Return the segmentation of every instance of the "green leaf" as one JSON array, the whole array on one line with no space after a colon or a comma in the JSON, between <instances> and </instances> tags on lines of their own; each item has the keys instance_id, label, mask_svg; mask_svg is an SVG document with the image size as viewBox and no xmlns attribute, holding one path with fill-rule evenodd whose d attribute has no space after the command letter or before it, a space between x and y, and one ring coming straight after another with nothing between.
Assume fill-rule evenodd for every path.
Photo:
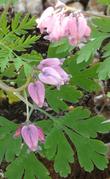
<instances>
[{"instance_id":1,"label":"green leaf","mask_svg":"<svg viewBox=\"0 0 110 179\"><path fill-rule=\"evenodd\" d=\"M73 57L72 57L68 59L68 74L69 72L72 76L71 81L72 84L80 87L86 90L91 92L94 91L98 91L100 88L99 84L94 80L98 78L97 73L96 74L99 65L97 64L93 64L95 65L91 66L86 62L85 64L84 62L79 64L77 64L77 56Z\"/></svg>"},{"instance_id":2,"label":"green leaf","mask_svg":"<svg viewBox=\"0 0 110 179\"><path fill-rule=\"evenodd\" d=\"M109 69L110 65L110 58L107 58L107 59L100 63L100 65L97 71L98 73L99 79L104 80L108 79L109 77L110 79L110 67Z\"/></svg>"},{"instance_id":3,"label":"green leaf","mask_svg":"<svg viewBox=\"0 0 110 179\"><path fill-rule=\"evenodd\" d=\"M11 50L8 50L4 48L1 46L0 53L0 64L1 72L5 72L4 71L9 65L9 61L10 61L12 56L10 55L12 55L11 52L12 54Z\"/></svg>"},{"instance_id":4,"label":"green leaf","mask_svg":"<svg viewBox=\"0 0 110 179\"><path fill-rule=\"evenodd\" d=\"M24 63L24 72L27 78L31 73L32 71L32 66L26 63Z\"/></svg>"},{"instance_id":5,"label":"green leaf","mask_svg":"<svg viewBox=\"0 0 110 179\"><path fill-rule=\"evenodd\" d=\"M110 3L110 1L108 0L97 0L97 2L102 4L105 5L109 5Z\"/></svg>"},{"instance_id":6,"label":"green leaf","mask_svg":"<svg viewBox=\"0 0 110 179\"><path fill-rule=\"evenodd\" d=\"M98 30L102 32L110 32L109 26L110 28L110 23L109 18L103 17L100 18L94 18L92 21L95 25ZM110 5L110 0L109 3Z\"/></svg>"},{"instance_id":7,"label":"green leaf","mask_svg":"<svg viewBox=\"0 0 110 179\"><path fill-rule=\"evenodd\" d=\"M62 39L61 41L55 42L51 44L50 45L48 49L48 57L52 58L53 56L53 58L57 57L58 58L62 58L66 57L69 53L74 47L75 46L71 46L68 41L67 39Z\"/></svg>"},{"instance_id":8,"label":"green leaf","mask_svg":"<svg viewBox=\"0 0 110 179\"><path fill-rule=\"evenodd\" d=\"M90 139L86 137L82 136L78 135L80 134L75 133L68 129L66 129L66 131L68 134L68 135L74 144L76 148L79 162L82 168L83 166L85 170L86 171L90 172L94 169L94 165L101 170L105 170L103 169L107 168L108 161L105 156L107 151L107 149L103 142L100 141L95 139ZM85 152L86 156L85 158L84 154Z\"/></svg>"},{"instance_id":9,"label":"green leaf","mask_svg":"<svg viewBox=\"0 0 110 179\"><path fill-rule=\"evenodd\" d=\"M20 148L21 144L21 140L20 138L16 139L15 140L13 136L16 130L17 126L17 125L12 122L9 121L5 118L1 116L0 119L0 149L1 147L0 154L0 159L1 163L2 161L5 157L5 160L9 162L14 160L15 156L19 155L21 149Z\"/></svg>"},{"instance_id":10,"label":"green leaf","mask_svg":"<svg viewBox=\"0 0 110 179\"><path fill-rule=\"evenodd\" d=\"M24 35L21 39L21 37L18 37L14 43L10 46L13 50L18 51L25 51L27 47L28 48L31 47L32 44L36 42L37 39L38 41L39 37L35 35L33 36L30 35L25 39Z\"/></svg>"},{"instance_id":11,"label":"green leaf","mask_svg":"<svg viewBox=\"0 0 110 179\"><path fill-rule=\"evenodd\" d=\"M36 179L36 176L39 179L50 179L48 171L40 161L36 158L35 154L31 153L30 154L26 152L27 153L22 153L19 157L10 164L7 168L5 175L8 179L22 179L22 177L23 176L24 176L23 178L26 179Z\"/></svg>"},{"instance_id":12,"label":"green leaf","mask_svg":"<svg viewBox=\"0 0 110 179\"><path fill-rule=\"evenodd\" d=\"M18 1L16 0L10 0L12 1L8 0L0 0L0 4L3 5L10 4L8 3L13 4L14 4Z\"/></svg>"},{"instance_id":13,"label":"green leaf","mask_svg":"<svg viewBox=\"0 0 110 179\"><path fill-rule=\"evenodd\" d=\"M60 130L60 129L53 128L49 134L46 141L45 147L47 150L46 157L47 155L48 159L54 159L54 167L56 172L60 173L60 176L65 177L71 172L71 171L69 163L72 163L74 160L73 156L74 154L71 147L63 133Z\"/></svg>"},{"instance_id":14,"label":"green leaf","mask_svg":"<svg viewBox=\"0 0 110 179\"><path fill-rule=\"evenodd\" d=\"M0 31L4 34L2 35L6 35L9 31L9 28L7 24L7 16L6 12L3 12L0 18Z\"/></svg>"},{"instance_id":15,"label":"green leaf","mask_svg":"<svg viewBox=\"0 0 110 179\"><path fill-rule=\"evenodd\" d=\"M66 114L65 116L57 118L54 119L54 126L51 130L47 135L45 146L46 151L46 155L49 160L54 160L54 165L55 171L59 173L62 177L66 177L70 172L70 168L69 163L73 162L74 160L73 156L74 154L74 150L77 152L78 158L80 164L85 170L90 172L94 169L94 165L101 170L103 170L107 167L108 161L106 158L107 147L100 140L96 139L97 135L97 133L105 133L109 131L110 129L110 125L106 123L104 123L104 118L100 116L96 116L92 117L90 111L81 107L77 107L72 111ZM71 148L70 141L74 144L75 148ZM68 136L71 140L68 141ZM86 155L83 155L85 151Z\"/></svg>"},{"instance_id":16,"label":"green leaf","mask_svg":"<svg viewBox=\"0 0 110 179\"><path fill-rule=\"evenodd\" d=\"M29 14L25 15L25 16L23 19L20 13L19 13L17 14L16 14L12 22L12 26L11 24L12 30L13 32L18 35L24 34L28 33L26 31L30 29L33 29L34 28L36 24L36 23L34 15L31 19L29 16Z\"/></svg>"},{"instance_id":17,"label":"green leaf","mask_svg":"<svg viewBox=\"0 0 110 179\"><path fill-rule=\"evenodd\" d=\"M90 59L93 54L94 56L94 54L97 50L98 49L100 48L102 41L107 37L107 33L105 36L105 34L101 34L103 35L97 37L93 39L89 42L82 48L81 49L78 54L77 61L79 63L84 62L85 61L86 62L90 60L88 59Z\"/></svg>"},{"instance_id":18,"label":"green leaf","mask_svg":"<svg viewBox=\"0 0 110 179\"><path fill-rule=\"evenodd\" d=\"M52 108L54 111L59 112L61 110L65 111L66 109L67 111L68 107L66 103L65 104L65 100L67 102L75 103L78 102L81 97L82 97L82 93L73 86L68 84L69 85L65 85L60 88L60 90L50 88L46 90L46 97L49 104Z\"/></svg>"},{"instance_id":19,"label":"green leaf","mask_svg":"<svg viewBox=\"0 0 110 179\"><path fill-rule=\"evenodd\" d=\"M64 102L59 94L59 91L55 89L51 90L53 89L47 89L46 92L46 98L49 104L54 111L59 112L60 110L64 110L64 111L68 109L68 107L66 103Z\"/></svg>"},{"instance_id":20,"label":"green leaf","mask_svg":"<svg viewBox=\"0 0 110 179\"><path fill-rule=\"evenodd\" d=\"M35 124L38 124L36 125L42 128L45 134L48 134L52 128L53 126L53 121L51 120L43 120L39 121Z\"/></svg>"}]
</instances>

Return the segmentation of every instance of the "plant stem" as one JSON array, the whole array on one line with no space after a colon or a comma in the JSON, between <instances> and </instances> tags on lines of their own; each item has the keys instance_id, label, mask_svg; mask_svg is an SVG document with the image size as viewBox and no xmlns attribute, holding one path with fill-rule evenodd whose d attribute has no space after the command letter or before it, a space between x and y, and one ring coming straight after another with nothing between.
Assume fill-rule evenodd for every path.
<instances>
[{"instance_id":1,"label":"plant stem","mask_svg":"<svg viewBox=\"0 0 110 179\"><path fill-rule=\"evenodd\" d=\"M78 11L81 12L86 16L93 16L103 18L109 18L110 20L110 15L109 17L107 13L107 17L106 15L91 13L90 11ZM66 4L65 6L65 12L69 12L67 11L73 12L77 12L78 10L76 8L67 6Z\"/></svg>"},{"instance_id":2,"label":"plant stem","mask_svg":"<svg viewBox=\"0 0 110 179\"><path fill-rule=\"evenodd\" d=\"M54 117L42 109L37 107L38 106L33 107L33 106L28 100L27 102L29 107L32 108L34 109L32 110L36 110L36 109L47 116L52 120L54 121ZM26 104L26 101L24 97L18 92L17 92L12 93L16 96L22 101Z\"/></svg>"},{"instance_id":3,"label":"plant stem","mask_svg":"<svg viewBox=\"0 0 110 179\"><path fill-rule=\"evenodd\" d=\"M24 93L26 104L26 115L27 113L26 117L27 115L26 121L29 121L30 116L29 113L29 108L28 103L27 94L25 90L24 89Z\"/></svg>"},{"instance_id":4,"label":"plant stem","mask_svg":"<svg viewBox=\"0 0 110 179\"><path fill-rule=\"evenodd\" d=\"M34 108L36 109L42 113L43 113L47 116L54 121L55 120L53 116L48 113L44 110L40 108L36 107Z\"/></svg>"}]
</instances>

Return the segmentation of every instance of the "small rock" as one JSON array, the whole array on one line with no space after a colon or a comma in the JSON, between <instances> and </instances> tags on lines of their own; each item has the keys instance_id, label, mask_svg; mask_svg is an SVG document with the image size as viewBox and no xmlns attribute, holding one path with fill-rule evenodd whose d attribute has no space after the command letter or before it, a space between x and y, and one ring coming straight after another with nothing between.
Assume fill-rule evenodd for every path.
<instances>
[{"instance_id":1,"label":"small rock","mask_svg":"<svg viewBox=\"0 0 110 179\"><path fill-rule=\"evenodd\" d=\"M37 16L41 15L41 14L43 10L42 0L18 0L18 3L15 8L17 10L15 11L26 12L26 11L32 14L39 15Z\"/></svg>"},{"instance_id":2,"label":"small rock","mask_svg":"<svg viewBox=\"0 0 110 179\"><path fill-rule=\"evenodd\" d=\"M82 10L80 11L84 10L84 9L83 5L79 2L76 2L72 3L68 3L68 6L72 8L74 8L78 10Z\"/></svg>"},{"instance_id":3,"label":"small rock","mask_svg":"<svg viewBox=\"0 0 110 179\"><path fill-rule=\"evenodd\" d=\"M102 5L98 3L97 4L97 0L90 0L88 4L88 9L93 12L97 14L104 14L105 8L106 7Z\"/></svg>"}]
</instances>

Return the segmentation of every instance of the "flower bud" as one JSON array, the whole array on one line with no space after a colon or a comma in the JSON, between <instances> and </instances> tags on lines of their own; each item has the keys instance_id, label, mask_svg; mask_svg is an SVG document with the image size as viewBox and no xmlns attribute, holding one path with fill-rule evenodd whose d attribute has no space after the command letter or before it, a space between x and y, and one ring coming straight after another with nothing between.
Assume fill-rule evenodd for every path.
<instances>
[{"instance_id":1,"label":"flower bud","mask_svg":"<svg viewBox=\"0 0 110 179\"><path fill-rule=\"evenodd\" d=\"M36 67L40 70L41 70L45 67L54 67L58 66L62 64L62 60L61 62L58 58L48 58L43 60L42 60L38 66Z\"/></svg>"},{"instance_id":2,"label":"flower bud","mask_svg":"<svg viewBox=\"0 0 110 179\"><path fill-rule=\"evenodd\" d=\"M47 67L43 68L41 73L39 74L39 78L43 83L56 86L58 87L64 84L63 80L61 76L59 74L54 68L50 67Z\"/></svg>"},{"instance_id":3,"label":"flower bud","mask_svg":"<svg viewBox=\"0 0 110 179\"><path fill-rule=\"evenodd\" d=\"M22 137L24 141L27 145L31 151L36 151L38 148L39 135L40 135L39 129L33 124L28 124L30 125L26 125L22 127L21 132Z\"/></svg>"},{"instance_id":4,"label":"flower bud","mask_svg":"<svg viewBox=\"0 0 110 179\"><path fill-rule=\"evenodd\" d=\"M45 88L43 83L38 80L39 81L37 81L34 83L30 83L28 86L28 90L29 94L34 102L39 106L37 107L42 107L44 105L45 93Z\"/></svg>"}]
</instances>

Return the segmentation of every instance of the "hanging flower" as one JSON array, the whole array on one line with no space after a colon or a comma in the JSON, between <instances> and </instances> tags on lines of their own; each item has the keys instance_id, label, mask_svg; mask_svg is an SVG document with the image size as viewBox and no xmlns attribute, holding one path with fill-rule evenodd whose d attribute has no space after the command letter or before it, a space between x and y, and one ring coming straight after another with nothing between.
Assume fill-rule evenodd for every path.
<instances>
[{"instance_id":1,"label":"hanging flower","mask_svg":"<svg viewBox=\"0 0 110 179\"><path fill-rule=\"evenodd\" d=\"M44 68L43 68L41 73L39 74L39 78L43 83L55 86L60 87L62 85L64 85L64 82L61 76L60 75L54 68L50 67L46 67Z\"/></svg>"},{"instance_id":2,"label":"hanging flower","mask_svg":"<svg viewBox=\"0 0 110 179\"><path fill-rule=\"evenodd\" d=\"M42 107L44 105L45 93L45 89L44 84L40 81L38 80L34 83L30 83L28 86L28 92L33 101L37 104L38 107Z\"/></svg>"},{"instance_id":3,"label":"hanging flower","mask_svg":"<svg viewBox=\"0 0 110 179\"><path fill-rule=\"evenodd\" d=\"M26 124L28 125L23 125L21 129L21 127L17 129L14 136L18 137L19 136L21 135L24 141L30 150L30 151L34 151L38 150L38 142L41 141L39 142L44 143L45 141L45 137L43 132L41 128L38 127L33 124ZM18 129L19 131L19 135L15 135L18 134Z\"/></svg>"},{"instance_id":4,"label":"hanging flower","mask_svg":"<svg viewBox=\"0 0 110 179\"><path fill-rule=\"evenodd\" d=\"M69 82L70 78L70 75L69 75L65 72L61 66L63 63L64 59L52 58L49 58L42 60L38 66L37 67L40 71L38 78L40 79L33 83L30 83L28 86L28 92L33 101L37 104L38 107L43 107L44 103L45 95L45 89L44 84L52 85L57 87L57 89L60 89L60 85L61 86Z\"/></svg>"},{"instance_id":5,"label":"hanging flower","mask_svg":"<svg viewBox=\"0 0 110 179\"><path fill-rule=\"evenodd\" d=\"M88 27L87 22L84 16L81 12L66 13L64 9L65 7L66 6L62 5L62 9L60 11L56 11L58 10L56 9L60 7L55 6L55 8L51 7L47 8L43 13L41 16L41 18L39 19L37 27L38 27L43 35L44 32L48 33L47 34L44 38L49 40L50 41L57 41L63 38L68 38L70 44L73 45L77 45L77 44L85 39L90 36L91 30L89 26Z\"/></svg>"}]
</instances>

